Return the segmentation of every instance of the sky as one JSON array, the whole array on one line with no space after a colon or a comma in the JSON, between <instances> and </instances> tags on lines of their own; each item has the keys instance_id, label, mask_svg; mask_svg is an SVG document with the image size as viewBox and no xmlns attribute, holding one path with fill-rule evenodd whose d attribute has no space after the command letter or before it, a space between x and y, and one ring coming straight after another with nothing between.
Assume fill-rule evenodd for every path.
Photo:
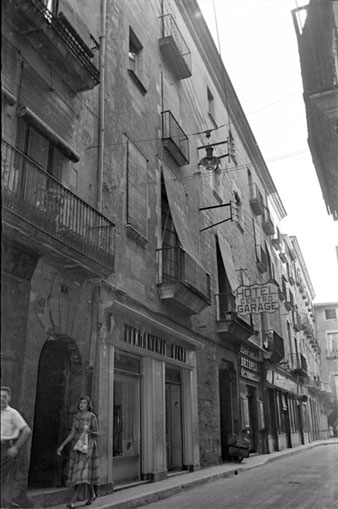
<instances>
[{"instance_id":1,"label":"sky","mask_svg":"<svg viewBox=\"0 0 338 509\"><path fill-rule=\"evenodd\" d=\"M314 302L338 302L338 262L335 248L338 244L338 222L328 215L307 142L307 128L298 47L291 11L297 7L309 3L304 0L197 0L203 15L221 55L222 59L250 125L287 213L281 224L281 232L297 237L316 295Z\"/></svg>"}]
</instances>

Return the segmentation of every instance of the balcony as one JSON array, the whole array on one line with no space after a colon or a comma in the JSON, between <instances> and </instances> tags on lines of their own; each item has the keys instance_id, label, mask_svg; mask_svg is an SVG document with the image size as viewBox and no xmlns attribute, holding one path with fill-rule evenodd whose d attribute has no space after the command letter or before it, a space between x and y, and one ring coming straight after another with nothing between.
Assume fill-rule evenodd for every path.
<instances>
[{"instance_id":1,"label":"balcony","mask_svg":"<svg viewBox=\"0 0 338 509\"><path fill-rule=\"evenodd\" d=\"M52 176L19 151L2 140L2 179L3 233L8 236L42 254L54 259L63 269L72 268L96 277L105 276L113 272L114 262L114 224L92 207L71 192Z\"/></svg>"},{"instance_id":2,"label":"balcony","mask_svg":"<svg viewBox=\"0 0 338 509\"><path fill-rule=\"evenodd\" d=\"M163 145L178 165L181 166L189 164L189 141L187 136L182 129L170 111L163 111L162 114L162 143Z\"/></svg>"},{"instance_id":3,"label":"balcony","mask_svg":"<svg viewBox=\"0 0 338 509\"><path fill-rule=\"evenodd\" d=\"M215 296L216 302L216 332L224 339L231 342L246 341L255 333L253 326L239 316L236 310L235 301L235 297L232 293L216 294Z\"/></svg>"},{"instance_id":4,"label":"balcony","mask_svg":"<svg viewBox=\"0 0 338 509\"><path fill-rule=\"evenodd\" d=\"M94 88L99 82L99 71L92 62L94 55L76 28L77 24L72 18L70 6L68 7L67 18L62 12L58 15L52 13L44 4L43 0L7 0L4 4L4 15L16 32L24 37L47 63L52 66L54 70L71 89L75 93L82 92ZM66 2L62 3L68 6Z\"/></svg>"},{"instance_id":5,"label":"balcony","mask_svg":"<svg viewBox=\"0 0 338 509\"><path fill-rule=\"evenodd\" d=\"M162 24L162 36L159 41L160 50L167 64L177 79L180 80L188 78L192 75L191 64L191 53L177 25L174 18L170 13L165 15L161 16Z\"/></svg>"},{"instance_id":6,"label":"balcony","mask_svg":"<svg viewBox=\"0 0 338 509\"><path fill-rule=\"evenodd\" d=\"M170 247L157 250L157 262L159 270L158 292L161 300L190 315L198 314L211 303L210 296L210 277L203 267L196 262L186 251L179 247Z\"/></svg>"},{"instance_id":7,"label":"balcony","mask_svg":"<svg viewBox=\"0 0 338 509\"><path fill-rule=\"evenodd\" d=\"M294 376L305 377L306 377L308 373L307 362L305 357L301 354L290 354L290 371Z\"/></svg>"},{"instance_id":8,"label":"balcony","mask_svg":"<svg viewBox=\"0 0 338 509\"><path fill-rule=\"evenodd\" d=\"M249 185L250 201L250 205L254 213L254 214L258 216L263 214L264 210L264 205L263 196L261 192L259 190L256 184L253 183Z\"/></svg>"},{"instance_id":9,"label":"balcony","mask_svg":"<svg viewBox=\"0 0 338 509\"><path fill-rule=\"evenodd\" d=\"M280 362L284 357L285 354L284 349L284 342L282 337L278 335L273 329L269 330L263 331L263 347L265 351L264 354L264 359L270 361L268 362L276 363Z\"/></svg>"},{"instance_id":10,"label":"balcony","mask_svg":"<svg viewBox=\"0 0 338 509\"><path fill-rule=\"evenodd\" d=\"M258 270L262 273L266 272L268 268L268 264L267 255L265 251L261 245L256 245L256 261Z\"/></svg>"},{"instance_id":11,"label":"balcony","mask_svg":"<svg viewBox=\"0 0 338 509\"><path fill-rule=\"evenodd\" d=\"M264 207L264 215L262 225L262 227L264 231L267 235L271 236L275 234L275 227L272 219L270 213L269 209L266 207Z\"/></svg>"}]
</instances>

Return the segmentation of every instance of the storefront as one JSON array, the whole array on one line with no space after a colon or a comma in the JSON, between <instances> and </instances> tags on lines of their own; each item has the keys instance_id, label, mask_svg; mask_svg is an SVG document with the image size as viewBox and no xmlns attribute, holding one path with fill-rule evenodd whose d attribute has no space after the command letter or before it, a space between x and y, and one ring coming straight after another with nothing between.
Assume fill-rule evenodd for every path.
<instances>
[{"instance_id":1,"label":"storefront","mask_svg":"<svg viewBox=\"0 0 338 509\"><path fill-rule=\"evenodd\" d=\"M107 335L107 345L105 358L108 388L106 395L102 394L102 398L106 397L107 407L101 411L107 414L108 427L106 433L108 482L115 484L126 484L141 480L150 480L155 481L165 478L170 471L193 470L199 467L199 456L196 369L196 349L203 345L191 335L192 333L166 319L159 319L148 311L138 309L136 306L116 301L106 314L110 329Z\"/></svg>"},{"instance_id":2,"label":"storefront","mask_svg":"<svg viewBox=\"0 0 338 509\"><path fill-rule=\"evenodd\" d=\"M303 392L302 386L296 383L296 381L290 378L285 374L269 367L266 371L265 386L267 431L268 447L269 452L295 447L302 444L307 443L308 418L307 407L307 396Z\"/></svg>"},{"instance_id":3,"label":"storefront","mask_svg":"<svg viewBox=\"0 0 338 509\"><path fill-rule=\"evenodd\" d=\"M240 396L241 422L242 434L250 440L250 452L263 453L263 444L265 425L263 400L261 388L261 376L262 354L258 348L250 347L245 344L241 344L239 354L240 380Z\"/></svg>"}]
</instances>

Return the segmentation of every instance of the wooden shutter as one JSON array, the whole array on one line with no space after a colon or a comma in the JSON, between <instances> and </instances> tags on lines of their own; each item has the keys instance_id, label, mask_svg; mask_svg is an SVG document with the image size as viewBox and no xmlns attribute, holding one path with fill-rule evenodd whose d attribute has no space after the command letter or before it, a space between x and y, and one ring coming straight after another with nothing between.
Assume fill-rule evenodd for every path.
<instances>
[{"instance_id":1,"label":"wooden shutter","mask_svg":"<svg viewBox=\"0 0 338 509\"><path fill-rule=\"evenodd\" d=\"M129 224L145 237L147 236L147 191L148 187L147 182L147 160L141 153L134 144L129 141L127 144L128 155L127 162L127 224Z\"/></svg>"}]
</instances>

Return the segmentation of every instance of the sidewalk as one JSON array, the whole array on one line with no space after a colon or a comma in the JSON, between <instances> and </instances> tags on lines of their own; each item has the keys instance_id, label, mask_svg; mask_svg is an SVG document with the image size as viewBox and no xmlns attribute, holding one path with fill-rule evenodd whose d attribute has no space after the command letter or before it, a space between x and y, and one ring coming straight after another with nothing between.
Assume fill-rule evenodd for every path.
<instances>
[{"instance_id":1,"label":"sidewalk","mask_svg":"<svg viewBox=\"0 0 338 509\"><path fill-rule=\"evenodd\" d=\"M256 455L245 459L240 463L228 463L204 469L194 472L189 472L170 477L165 480L154 483L149 483L126 489L115 491L114 493L100 497L90 506L93 509L127 509L138 508L159 500L166 498L183 490L187 490L218 479L237 475L250 469L256 468L265 464L312 448L321 445L338 444L338 438L332 438L332 439L316 441L308 444L278 452L270 453L272 454ZM65 504L54 506L54 509L65 508ZM80 501L75 507L81 507Z\"/></svg>"}]
</instances>

